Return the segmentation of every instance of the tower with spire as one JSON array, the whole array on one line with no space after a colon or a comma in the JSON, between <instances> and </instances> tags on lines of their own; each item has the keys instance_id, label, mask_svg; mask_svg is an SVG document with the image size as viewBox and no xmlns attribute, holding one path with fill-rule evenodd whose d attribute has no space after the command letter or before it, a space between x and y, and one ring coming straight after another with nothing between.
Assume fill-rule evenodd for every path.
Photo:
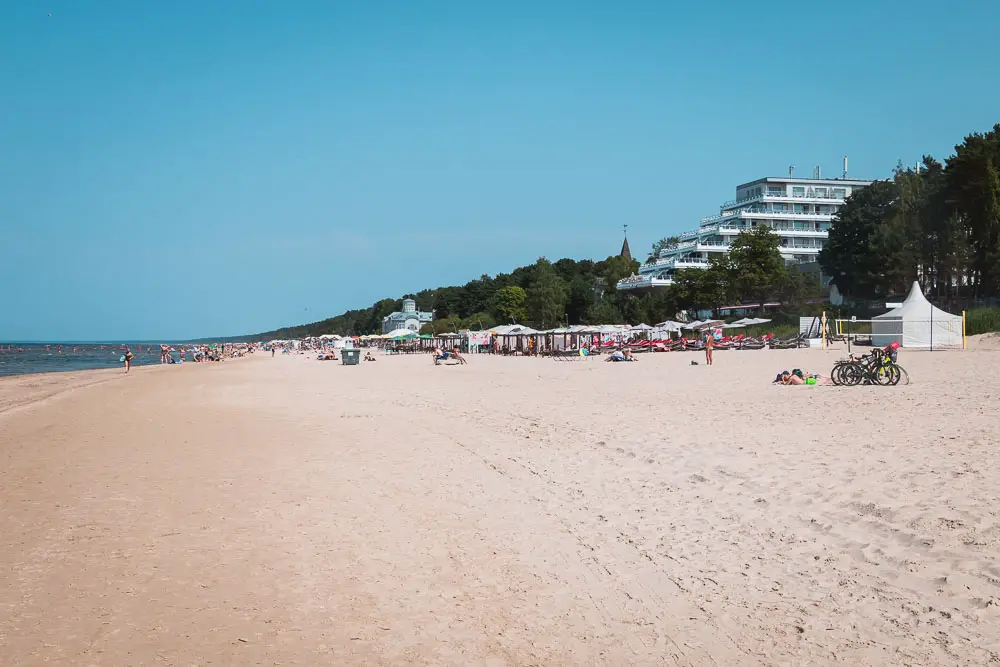
<instances>
[{"instance_id":1,"label":"tower with spire","mask_svg":"<svg viewBox=\"0 0 1000 667\"><path fill-rule=\"evenodd\" d=\"M624 239L620 254L620 256L625 258L630 261L634 260L633 259L630 249L627 237L627 230L628 224L623 225Z\"/></svg>"}]
</instances>

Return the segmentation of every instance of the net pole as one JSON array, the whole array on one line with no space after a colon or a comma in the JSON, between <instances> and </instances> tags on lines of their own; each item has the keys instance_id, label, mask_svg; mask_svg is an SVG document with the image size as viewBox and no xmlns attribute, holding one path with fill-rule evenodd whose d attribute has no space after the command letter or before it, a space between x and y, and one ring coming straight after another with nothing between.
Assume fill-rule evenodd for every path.
<instances>
[{"instance_id":1,"label":"net pole","mask_svg":"<svg viewBox=\"0 0 1000 667\"><path fill-rule=\"evenodd\" d=\"M823 310L821 318L821 334L822 344L821 342L822 349L827 349L826 331L827 319L825 310L824 312Z\"/></svg>"},{"instance_id":2,"label":"net pole","mask_svg":"<svg viewBox=\"0 0 1000 667\"><path fill-rule=\"evenodd\" d=\"M930 351L933 351L933 330L934 332L933 325L934 327L933 320L933 316L934 308L932 304L930 306Z\"/></svg>"},{"instance_id":3,"label":"net pole","mask_svg":"<svg viewBox=\"0 0 1000 667\"><path fill-rule=\"evenodd\" d=\"M966 338L966 312L964 309L962 312L962 348L964 351L967 347Z\"/></svg>"}]
</instances>

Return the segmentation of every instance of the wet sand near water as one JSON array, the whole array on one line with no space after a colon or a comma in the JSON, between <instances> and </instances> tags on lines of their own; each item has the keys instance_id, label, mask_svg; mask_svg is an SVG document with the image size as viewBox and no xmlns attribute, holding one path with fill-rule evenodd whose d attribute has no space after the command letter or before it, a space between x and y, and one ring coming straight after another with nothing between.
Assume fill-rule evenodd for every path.
<instances>
[{"instance_id":1,"label":"wet sand near water","mask_svg":"<svg viewBox=\"0 0 1000 667\"><path fill-rule=\"evenodd\" d=\"M689 365L695 353L646 354L633 364L471 357L468 366L435 367L425 355L387 357L355 367L283 356L174 367L0 380L0 651L4 664L737 665L985 665L1000 659L1000 467L997 463L1000 352L980 349L963 352L901 352L913 384L894 388L776 387L769 380L786 367L825 372L841 351L716 351L714 367Z\"/></svg>"}]
</instances>

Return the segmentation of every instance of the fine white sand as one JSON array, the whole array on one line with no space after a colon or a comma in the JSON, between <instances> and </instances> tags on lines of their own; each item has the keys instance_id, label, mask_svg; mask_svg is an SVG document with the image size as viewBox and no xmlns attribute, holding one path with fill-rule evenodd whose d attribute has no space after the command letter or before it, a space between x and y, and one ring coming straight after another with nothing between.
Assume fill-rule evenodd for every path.
<instances>
[{"instance_id":1,"label":"fine white sand","mask_svg":"<svg viewBox=\"0 0 1000 667\"><path fill-rule=\"evenodd\" d=\"M913 384L894 388L778 387L769 383L784 368L826 372L840 351L716 351L716 366L690 365L695 353L644 354L635 364L471 356L468 366L434 367L427 356L386 357L357 367L284 356L120 372L0 380L0 664L343 665L983 665L1000 662L1000 415L1000 353L983 344L965 352L901 352Z\"/></svg>"}]
</instances>

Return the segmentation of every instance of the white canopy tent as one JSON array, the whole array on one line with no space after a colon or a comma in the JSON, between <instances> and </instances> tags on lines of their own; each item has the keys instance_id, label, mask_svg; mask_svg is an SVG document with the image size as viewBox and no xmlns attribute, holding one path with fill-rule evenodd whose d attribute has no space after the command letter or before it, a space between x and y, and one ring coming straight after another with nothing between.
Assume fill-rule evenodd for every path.
<instances>
[{"instance_id":1,"label":"white canopy tent","mask_svg":"<svg viewBox=\"0 0 1000 667\"><path fill-rule=\"evenodd\" d=\"M962 347L962 317L950 314L932 305L924 296L916 280L907 297L900 306L874 318L872 322L872 345L882 347L897 341L905 348L938 347Z\"/></svg>"},{"instance_id":2,"label":"white canopy tent","mask_svg":"<svg viewBox=\"0 0 1000 667\"><path fill-rule=\"evenodd\" d=\"M683 328L688 329L703 329L713 327L718 327L725 323L721 320L708 320L699 320L686 324L682 325Z\"/></svg>"},{"instance_id":3,"label":"white canopy tent","mask_svg":"<svg viewBox=\"0 0 1000 667\"><path fill-rule=\"evenodd\" d=\"M396 338L401 336L412 335L416 336L417 332L409 330L404 328L394 330L380 336L385 339Z\"/></svg>"}]
</instances>

